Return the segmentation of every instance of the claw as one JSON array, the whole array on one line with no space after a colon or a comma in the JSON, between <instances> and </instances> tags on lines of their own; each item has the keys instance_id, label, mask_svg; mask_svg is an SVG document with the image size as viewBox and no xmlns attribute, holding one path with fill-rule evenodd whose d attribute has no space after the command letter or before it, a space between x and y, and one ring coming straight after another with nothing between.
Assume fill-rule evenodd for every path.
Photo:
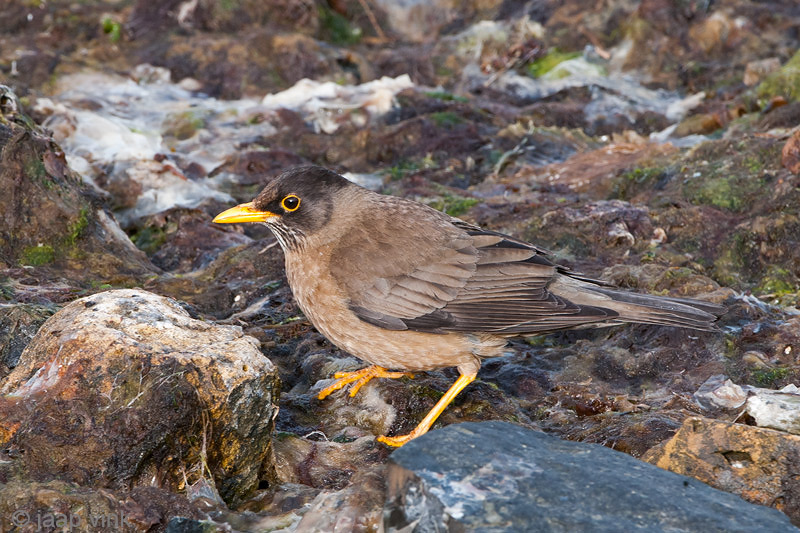
<instances>
[{"instance_id":1,"label":"claw","mask_svg":"<svg viewBox=\"0 0 800 533\"><path fill-rule=\"evenodd\" d=\"M413 431L405 435L391 437L383 436L379 436L377 440L390 446L399 447L411 440L427 432L438 417L460 392L476 378L476 374L461 374L453 385L448 390Z\"/></svg>"},{"instance_id":2,"label":"claw","mask_svg":"<svg viewBox=\"0 0 800 533\"><path fill-rule=\"evenodd\" d=\"M338 380L318 393L318 399L322 400L334 392L354 382L354 384L349 394L353 398L357 392L373 378L395 378L406 377L413 378L415 374L407 372L391 372L382 367L373 365L354 372L338 372L333 375Z\"/></svg>"}]
</instances>

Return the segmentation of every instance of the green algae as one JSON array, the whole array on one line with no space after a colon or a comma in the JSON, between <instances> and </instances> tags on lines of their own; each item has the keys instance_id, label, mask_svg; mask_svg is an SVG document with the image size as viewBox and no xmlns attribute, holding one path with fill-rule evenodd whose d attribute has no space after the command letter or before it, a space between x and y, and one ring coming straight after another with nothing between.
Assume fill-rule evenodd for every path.
<instances>
[{"instance_id":1,"label":"green algae","mask_svg":"<svg viewBox=\"0 0 800 533\"><path fill-rule=\"evenodd\" d=\"M353 25L343 16L329 8L320 5L317 9L323 36L328 41L337 45L351 45L359 43L361 40L363 32L359 27Z\"/></svg>"},{"instance_id":2,"label":"green algae","mask_svg":"<svg viewBox=\"0 0 800 533\"><path fill-rule=\"evenodd\" d=\"M52 263L55 259L55 251L53 247L47 244L38 244L40 245L30 247L23 249L20 259L20 264L28 266L40 266Z\"/></svg>"},{"instance_id":3,"label":"green algae","mask_svg":"<svg viewBox=\"0 0 800 533\"><path fill-rule=\"evenodd\" d=\"M153 226L147 226L136 231L130 235L131 241L141 250L150 257L164 245L167 240L167 233L164 229Z\"/></svg>"},{"instance_id":4,"label":"green algae","mask_svg":"<svg viewBox=\"0 0 800 533\"><path fill-rule=\"evenodd\" d=\"M751 375L754 383L756 385L767 388L774 388L777 386L777 382L787 377L791 371L789 368L773 368L771 369L761 369L753 371Z\"/></svg>"},{"instance_id":5,"label":"green algae","mask_svg":"<svg viewBox=\"0 0 800 533\"><path fill-rule=\"evenodd\" d=\"M74 246L82 235L88 226L88 217L89 211L88 207L82 207L79 212L78 218L73 223L69 225L66 239L66 243L70 246Z\"/></svg>"},{"instance_id":6,"label":"green algae","mask_svg":"<svg viewBox=\"0 0 800 533\"><path fill-rule=\"evenodd\" d=\"M581 52L563 52L555 48L553 51L529 64L527 67L527 73L532 77L537 78L549 72L555 68L561 63L568 60L576 58L581 56Z\"/></svg>"},{"instance_id":7,"label":"green algae","mask_svg":"<svg viewBox=\"0 0 800 533\"><path fill-rule=\"evenodd\" d=\"M470 208L479 203L479 199L468 197L464 197L451 194L444 194L443 196L429 202L428 205L451 216L457 217L462 215L467 212Z\"/></svg>"},{"instance_id":8,"label":"green algae","mask_svg":"<svg viewBox=\"0 0 800 533\"><path fill-rule=\"evenodd\" d=\"M770 74L760 83L756 89L756 93L759 98L768 99L777 96L782 96L791 102L800 100L800 49L779 70Z\"/></svg>"},{"instance_id":9,"label":"green algae","mask_svg":"<svg viewBox=\"0 0 800 533\"><path fill-rule=\"evenodd\" d=\"M111 43L117 43L121 39L122 31L122 25L118 22L109 17L105 17L101 23L102 31L107 34Z\"/></svg>"},{"instance_id":10,"label":"green algae","mask_svg":"<svg viewBox=\"0 0 800 533\"><path fill-rule=\"evenodd\" d=\"M448 129L464 122L463 118L455 113L448 111L444 111L440 112L435 112L428 115L437 127L448 128Z\"/></svg>"},{"instance_id":11,"label":"green algae","mask_svg":"<svg viewBox=\"0 0 800 533\"><path fill-rule=\"evenodd\" d=\"M444 91L429 91L423 94L428 97L444 101L469 102L467 98L449 93Z\"/></svg>"},{"instance_id":12,"label":"green algae","mask_svg":"<svg viewBox=\"0 0 800 533\"><path fill-rule=\"evenodd\" d=\"M624 173L614 180L612 188L611 197L615 199L619 199L628 200L643 190L648 190L652 188L653 184L667 176L669 171L665 167L659 166L641 166Z\"/></svg>"}]
</instances>

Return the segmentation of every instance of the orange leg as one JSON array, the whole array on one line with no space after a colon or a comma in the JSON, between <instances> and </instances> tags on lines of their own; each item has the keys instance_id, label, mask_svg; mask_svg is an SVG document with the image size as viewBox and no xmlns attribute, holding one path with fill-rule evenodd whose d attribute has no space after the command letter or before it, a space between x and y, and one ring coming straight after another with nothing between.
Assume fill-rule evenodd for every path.
<instances>
[{"instance_id":1,"label":"orange leg","mask_svg":"<svg viewBox=\"0 0 800 533\"><path fill-rule=\"evenodd\" d=\"M351 383L355 382L350 391L350 396L354 397L359 390L373 378L393 378L408 377L413 378L414 374L406 372L390 372L383 368L376 365L373 365L355 372L338 372L333 376L339 379L331 385L319 392L318 399L321 400L337 390L341 389Z\"/></svg>"},{"instance_id":2,"label":"orange leg","mask_svg":"<svg viewBox=\"0 0 800 533\"><path fill-rule=\"evenodd\" d=\"M380 436L377 440L391 446L399 447L411 440L427 432L439 416L461 391L476 378L476 373L471 374L461 374L455 382L413 431L406 435L392 437Z\"/></svg>"}]
</instances>

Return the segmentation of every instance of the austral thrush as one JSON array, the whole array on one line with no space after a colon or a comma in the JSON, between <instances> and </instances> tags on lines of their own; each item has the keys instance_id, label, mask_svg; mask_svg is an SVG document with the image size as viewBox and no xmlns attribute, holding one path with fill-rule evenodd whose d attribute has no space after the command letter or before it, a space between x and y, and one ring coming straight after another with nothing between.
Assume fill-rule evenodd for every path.
<instances>
[{"instance_id":1,"label":"austral thrush","mask_svg":"<svg viewBox=\"0 0 800 533\"><path fill-rule=\"evenodd\" d=\"M214 218L214 223L263 222L272 230L284 251L288 281L299 306L314 326L336 346L372 364L361 371L337 374L338 381L319 393L319 400L353 382L352 394L374 377L399 377L407 373L386 370L421 371L457 366L460 376L411 434L378 439L397 447L426 432L461 390L475 379L483 358L500 356L508 337L579 327L633 323L658 324L714 331L714 320L726 310L715 304L693 300L651 296L616 290L603 282L586 278L552 262L542 248L498 232L488 231L408 199L382 195L363 188L325 168L309 166L288 170L269 183L253 201L227 210Z\"/></svg>"}]
</instances>

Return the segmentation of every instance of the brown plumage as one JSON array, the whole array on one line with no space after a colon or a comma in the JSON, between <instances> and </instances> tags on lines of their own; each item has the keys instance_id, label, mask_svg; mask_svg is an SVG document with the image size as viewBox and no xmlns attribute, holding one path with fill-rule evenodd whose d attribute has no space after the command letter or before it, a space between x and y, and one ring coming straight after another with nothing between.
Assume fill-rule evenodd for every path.
<instances>
[{"instance_id":1,"label":"brown plumage","mask_svg":"<svg viewBox=\"0 0 800 533\"><path fill-rule=\"evenodd\" d=\"M411 434L399 437L379 437L385 443L398 446L427 431L444 408L477 374L481 358L501 355L507 337L572 328L631 323L659 324L713 331L716 318L726 311L722 306L702 301L654 296L616 290L604 282L584 277L552 262L543 249L501 233L485 230L415 202L369 191L326 169L311 166L288 170L273 181L250 203L240 205L217 216L214 222L264 222L272 229L285 253L287 276L297 302L314 326L337 346L374 365L358 372L337 375L340 379L319 394L320 399L352 382L351 396L372 377L397 377L405 373L384 370L420 371L456 366L462 376Z\"/></svg>"}]
</instances>

